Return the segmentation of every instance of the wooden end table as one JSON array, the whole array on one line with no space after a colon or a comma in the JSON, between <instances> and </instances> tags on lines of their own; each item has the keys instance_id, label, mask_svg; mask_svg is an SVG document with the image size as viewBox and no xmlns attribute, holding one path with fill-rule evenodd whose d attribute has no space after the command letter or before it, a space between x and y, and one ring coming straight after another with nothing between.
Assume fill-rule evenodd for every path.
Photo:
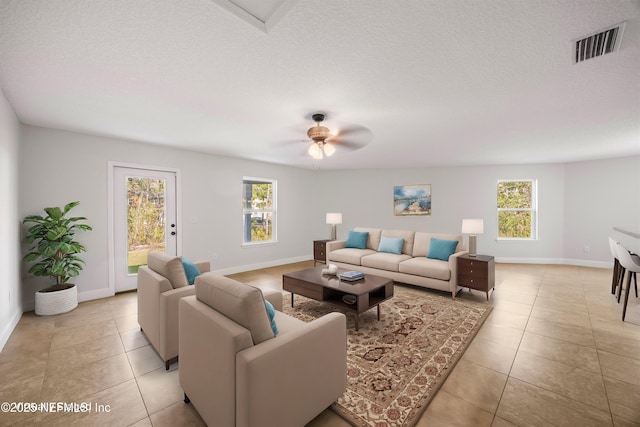
<instances>
[{"instance_id":1,"label":"wooden end table","mask_svg":"<svg viewBox=\"0 0 640 427\"><path fill-rule=\"evenodd\" d=\"M317 262L326 263L326 243L333 241L329 239L330 240L314 240L313 245L313 250L314 268Z\"/></svg>"},{"instance_id":2,"label":"wooden end table","mask_svg":"<svg viewBox=\"0 0 640 427\"><path fill-rule=\"evenodd\" d=\"M489 290L495 289L495 264L493 256L481 255L472 256L465 254L457 258L457 281L458 286L466 287L470 289L474 289L486 292L487 301L489 299Z\"/></svg>"},{"instance_id":3,"label":"wooden end table","mask_svg":"<svg viewBox=\"0 0 640 427\"><path fill-rule=\"evenodd\" d=\"M359 315L372 308L377 306L377 317L380 321L380 304L393 296L393 280L368 274L363 279L353 282L342 281L337 276L329 275L323 275L321 271L324 267L317 267L289 273L283 275L283 289L291 293L291 306L294 307L294 295L298 294L318 301L325 302L345 310L355 313L355 329L359 331ZM345 295L354 295L356 300L352 305L343 301ZM338 273L348 271L339 268Z\"/></svg>"}]
</instances>

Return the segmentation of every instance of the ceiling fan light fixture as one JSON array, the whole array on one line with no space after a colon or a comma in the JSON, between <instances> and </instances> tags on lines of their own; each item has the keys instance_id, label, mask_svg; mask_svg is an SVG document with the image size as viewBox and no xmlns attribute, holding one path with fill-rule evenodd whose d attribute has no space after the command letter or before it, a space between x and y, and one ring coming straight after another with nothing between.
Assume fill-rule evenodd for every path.
<instances>
[{"instance_id":1,"label":"ceiling fan light fixture","mask_svg":"<svg viewBox=\"0 0 640 427\"><path fill-rule=\"evenodd\" d=\"M319 145L315 142L314 142L309 146L308 153L309 155L315 159L319 160L323 158L323 154L321 149Z\"/></svg>"},{"instance_id":2,"label":"ceiling fan light fixture","mask_svg":"<svg viewBox=\"0 0 640 427\"><path fill-rule=\"evenodd\" d=\"M330 156L334 154L336 150L334 146L326 142L323 145L323 149L324 153L326 156Z\"/></svg>"},{"instance_id":3,"label":"ceiling fan light fixture","mask_svg":"<svg viewBox=\"0 0 640 427\"><path fill-rule=\"evenodd\" d=\"M329 129L323 126L318 125L310 128L307 133L308 137L312 140L316 142L322 142L328 138L332 136Z\"/></svg>"}]
</instances>

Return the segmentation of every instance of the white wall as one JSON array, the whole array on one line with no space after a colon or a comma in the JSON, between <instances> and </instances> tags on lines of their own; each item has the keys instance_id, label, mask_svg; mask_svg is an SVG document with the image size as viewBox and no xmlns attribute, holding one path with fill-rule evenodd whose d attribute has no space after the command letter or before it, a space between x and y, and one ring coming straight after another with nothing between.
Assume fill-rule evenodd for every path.
<instances>
[{"instance_id":1,"label":"white wall","mask_svg":"<svg viewBox=\"0 0 640 427\"><path fill-rule=\"evenodd\" d=\"M610 266L606 237L614 224L640 229L639 157L567 164L503 166L437 167L397 169L336 171L312 171L160 147L123 140L23 126L19 172L20 190L19 218L51 205L61 205L73 200L82 201L76 212L87 217L94 230L79 236L88 249L86 256L87 266L77 280L81 294L91 295L108 290L108 222L107 173L109 161L180 168L182 176L182 254L188 258L211 260L213 269L223 274L310 258L313 238L329 238L329 228L323 219L326 212L343 212L344 224L338 226L338 237L344 238L350 228L361 226L459 233L462 218L482 217L485 221L485 233L478 237L478 251L496 256L499 261L570 263L599 266ZM534 242L496 242L496 183L498 179L529 179L538 179L539 209L539 239ZM242 176L278 179L279 244L263 247L242 247L240 204ZM394 217L392 206L393 186L408 184L432 184L432 215L421 217ZM23 301L28 309L40 279L24 278L28 284ZM603 202L596 205L591 202L592 193L598 193ZM585 244L590 246L590 253L581 252ZM627 178L629 185L619 186Z\"/></svg>"},{"instance_id":2,"label":"white wall","mask_svg":"<svg viewBox=\"0 0 640 427\"><path fill-rule=\"evenodd\" d=\"M23 126L23 147L20 166L20 216L40 212L46 206L61 206L76 199L82 203L73 210L78 215L86 216L94 231L79 233L78 238L87 248L85 269L75 281L79 289L79 299L107 293L108 288L108 161L180 168L182 181L182 255L194 260L208 260L212 262L212 269L224 273L262 267L311 258L312 253L311 232L308 223L313 207L313 172L305 170L263 163L209 155L115 139L27 126ZM243 176L277 179L278 189L278 244L259 247L242 247L241 193ZM43 283L42 278L26 278L29 291L24 303L32 305L33 294ZM190 218L198 218L198 223L192 223Z\"/></svg>"},{"instance_id":3,"label":"white wall","mask_svg":"<svg viewBox=\"0 0 640 427\"><path fill-rule=\"evenodd\" d=\"M640 252L640 241L612 230L616 226L640 232L640 156L576 163L570 163L565 166L566 173L565 186L565 259L598 261L611 259L608 239L609 235L636 252ZM590 250L587 254L583 251L585 246L589 246Z\"/></svg>"},{"instance_id":4,"label":"white wall","mask_svg":"<svg viewBox=\"0 0 640 427\"><path fill-rule=\"evenodd\" d=\"M485 233L478 237L478 252L495 255L497 260L505 262L530 262L567 263L605 267L611 263L607 240L613 225L629 226L640 232L640 166L640 157L567 164L507 166L433 167L406 169L359 170L345 171L321 171L316 173L316 193L313 234L315 238L328 238L329 228L324 223L324 212L342 212L344 224L338 226L338 238L345 238L349 229L359 226L459 233L462 218L484 218ZM498 179L529 179L538 179L539 239L534 242L513 242L497 241L496 185ZM432 184L432 215L419 217L395 217L392 210L393 186L410 184ZM590 253L582 252L585 245L590 245Z\"/></svg>"},{"instance_id":5,"label":"white wall","mask_svg":"<svg viewBox=\"0 0 640 427\"><path fill-rule=\"evenodd\" d=\"M18 214L18 167L20 128L19 122L12 108L0 90L0 350L3 348L23 312L21 301L22 296L20 278L20 266L21 258L19 238L20 220Z\"/></svg>"}]
</instances>

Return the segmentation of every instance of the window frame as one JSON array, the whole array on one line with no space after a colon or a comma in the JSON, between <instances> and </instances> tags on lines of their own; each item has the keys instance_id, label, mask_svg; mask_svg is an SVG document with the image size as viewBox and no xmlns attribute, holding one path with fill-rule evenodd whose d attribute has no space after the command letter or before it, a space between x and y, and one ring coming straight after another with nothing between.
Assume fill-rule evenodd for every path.
<instances>
[{"instance_id":1,"label":"window frame","mask_svg":"<svg viewBox=\"0 0 640 427\"><path fill-rule=\"evenodd\" d=\"M496 184L496 235L497 241L538 241L538 186L537 179L499 179ZM501 182L530 182L532 187L531 192L531 208L501 208L497 205L498 189ZM530 237L500 237L500 212L504 211L516 212L525 211L531 212L531 216Z\"/></svg>"},{"instance_id":2,"label":"window frame","mask_svg":"<svg viewBox=\"0 0 640 427\"><path fill-rule=\"evenodd\" d=\"M277 180L275 179L243 176L242 183L242 246L253 246L268 245L277 243ZM245 196L245 185L249 183L260 184L270 184L272 187L272 196L271 194L272 204L271 209L261 209L247 208L244 206ZM263 214L266 213L271 213L271 239L265 240L247 241L246 237L251 234L250 221L249 224L249 230L247 230L247 218L251 218L255 214Z\"/></svg>"}]
</instances>

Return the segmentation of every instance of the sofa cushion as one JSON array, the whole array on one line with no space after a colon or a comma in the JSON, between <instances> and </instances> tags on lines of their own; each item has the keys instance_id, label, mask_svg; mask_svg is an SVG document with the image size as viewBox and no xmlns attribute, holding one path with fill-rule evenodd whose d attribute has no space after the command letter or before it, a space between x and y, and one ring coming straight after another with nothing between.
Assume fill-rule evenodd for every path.
<instances>
[{"instance_id":1,"label":"sofa cushion","mask_svg":"<svg viewBox=\"0 0 640 427\"><path fill-rule=\"evenodd\" d=\"M377 253L376 251L368 249L344 248L329 252L329 260L332 261L339 262L356 265L361 265L361 257Z\"/></svg>"},{"instance_id":2,"label":"sofa cushion","mask_svg":"<svg viewBox=\"0 0 640 427\"><path fill-rule=\"evenodd\" d=\"M440 260L444 261L448 261L449 257L450 256L455 253L455 250L458 243L456 240L443 240L435 238L431 238L430 247L427 258Z\"/></svg>"},{"instance_id":3,"label":"sofa cushion","mask_svg":"<svg viewBox=\"0 0 640 427\"><path fill-rule=\"evenodd\" d=\"M401 254L404 243L404 238L398 238L386 237L382 236L380 242L379 249L378 247L378 252L383 252L395 254Z\"/></svg>"},{"instance_id":4,"label":"sofa cushion","mask_svg":"<svg viewBox=\"0 0 640 427\"><path fill-rule=\"evenodd\" d=\"M183 266L187 279L188 285L193 285L195 282L195 278L201 274L200 270L198 268L195 263L183 257L181 258Z\"/></svg>"},{"instance_id":5,"label":"sofa cushion","mask_svg":"<svg viewBox=\"0 0 640 427\"><path fill-rule=\"evenodd\" d=\"M205 273L196 278L195 286L197 299L249 330L254 344L255 345L274 337L262 292L257 288L234 280L229 278L211 273Z\"/></svg>"},{"instance_id":6,"label":"sofa cushion","mask_svg":"<svg viewBox=\"0 0 640 427\"><path fill-rule=\"evenodd\" d=\"M429 252L430 245L432 237L443 240L457 240L458 244L455 251L458 252L462 250L462 235L456 234L442 234L419 232L415 232L415 238L412 253L413 257L426 257Z\"/></svg>"},{"instance_id":7,"label":"sofa cushion","mask_svg":"<svg viewBox=\"0 0 640 427\"><path fill-rule=\"evenodd\" d=\"M401 253L409 255L412 255L414 242L415 231L407 230L382 230L381 237L400 238L404 239L404 241Z\"/></svg>"},{"instance_id":8,"label":"sofa cushion","mask_svg":"<svg viewBox=\"0 0 640 427\"><path fill-rule=\"evenodd\" d=\"M395 254L380 252L373 254L362 257L362 266L390 271L399 272L398 267L401 262L412 258L408 255L402 254Z\"/></svg>"},{"instance_id":9,"label":"sofa cushion","mask_svg":"<svg viewBox=\"0 0 640 427\"><path fill-rule=\"evenodd\" d=\"M168 279L174 289L187 286L189 285L185 271L180 257L169 255L165 253L155 251L148 254L148 267L159 274Z\"/></svg>"},{"instance_id":10,"label":"sofa cushion","mask_svg":"<svg viewBox=\"0 0 640 427\"><path fill-rule=\"evenodd\" d=\"M431 259L424 257L419 257L415 258L412 258L402 262L399 265L399 272L409 274L443 280L450 280L451 274L449 267L449 263L445 261Z\"/></svg>"},{"instance_id":11,"label":"sofa cushion","mask_svg":"<svg viewBox=\"0 0 640 427\"><path fill-rule=\"evenodd\" d=\"M367 249L366 248L369 232L358 232L352 230L348 232L348 237L345 244L345 248Z\"/></svg>"},{"instance_id":12,"label":"sofa cushion","mask_svg":"<svg viewBox=\"0 0 640 427\"><path fill-rule=\"evenodd\" d=\"M354 227L354 231L363 232L368 232L369 234L367 242L366 248L376 251L378 250L382 230L380 229L369 228L359 227Z\"/></svg>"}]
</instances>

